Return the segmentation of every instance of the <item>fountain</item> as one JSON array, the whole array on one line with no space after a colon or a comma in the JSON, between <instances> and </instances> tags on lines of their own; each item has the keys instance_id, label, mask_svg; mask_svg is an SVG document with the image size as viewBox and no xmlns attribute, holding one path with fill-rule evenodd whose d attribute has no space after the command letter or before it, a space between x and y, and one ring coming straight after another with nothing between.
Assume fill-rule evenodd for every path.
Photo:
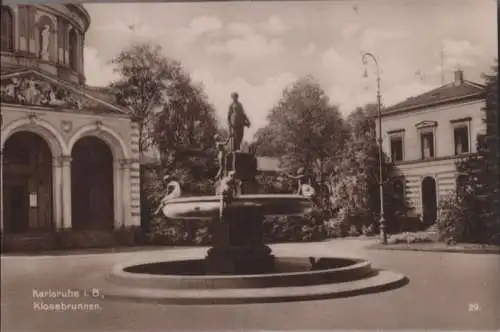
<instances>
[{"instance_id":1,"label":"fountain","mask_svg":"<svg viewBox=\"0 0 500 332\"><path fill-rule=\"evenodd\" d=\"M221 181L217 195L196 197L180 197L169 200L162 209L165 217L189 221L195 219L219 220L214 229L212 246L204 258L181 260L147 261L115 266L107 277L107 284L104 290L105 298L113 299L183 304L213 304L271 302L342 297L386 290L402 286L407 282L406 276L393 272L374 269L369 262L359 259L332 257L275 257L263 239L263 221L266 216L303 216L314 207L310 198L299 194L273 195L258 195L256 178L257 172L257 160L253 154L238 151L241 136L234 144L234 136L231 152L226 154L219 148L219 157Z\"/></svg>"},{"instance_id":2,"label":"fountain","mask_svg":"<svg viewBox=\"0 0 500 332\"><path fill-rule=\"evenodd\" d=\"M159 303L194 304L210 304L271 302L342 297L381 291L400 287L407 282L405 276L393 272L373 269L369 262L359 259L331 257L273 257L271 249L263 242L262 229L264 217L276 215L282 216L303 215L314 206L309 198L297 194L279 195L258 195L253 193L256 164L254 155L234 151L226 157L228 168L234 171L235 179L241 180L241 193L229 198L222 194L211 196L173 198L164 206L163 211L166 217L189 221L195 219L212 219L220 217L214 231L213 244L204 258L185 260L149 261L115 266L107 278L107 286L104 290L105 298L139 301L150 301Z\"/></svg>"}]
</instances>

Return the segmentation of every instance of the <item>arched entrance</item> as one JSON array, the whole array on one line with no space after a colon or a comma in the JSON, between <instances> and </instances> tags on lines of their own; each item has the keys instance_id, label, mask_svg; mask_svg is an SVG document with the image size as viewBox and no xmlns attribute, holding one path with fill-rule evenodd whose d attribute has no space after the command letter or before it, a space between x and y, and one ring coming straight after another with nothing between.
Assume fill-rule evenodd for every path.
<instances>
[{"instance_id":1,"label":"arched entrance","mask_svg":"<svg viewBox=\"0 0 500 332\"><path fill-rule=\"evenodd\" d=\"M34 231L49 231L53 229L52 200L52 154L48 144L43 138L36 134L24 131L20 131L15 133L6 140L4 148L3 190L4 228L5 233L22 233Z\"/></svg>"},{"instance_id":2,"label":"arched entrance","mask_svg":"<svg viewBox=\"0 0 500 332\"><path fill-rule=\"evenodd\" d=\"M114 221L114 205L113 156L111 151L107 144L98 138L90 136L79 139L73 147L71 155L72 159L71 168L72 216L72 228L79 230L109 230L113 229Z\"/></svg>"},{"instance_id":3,"label":"arched entrance","mask_svg":"<svg viewBox=\"0 0 500 332\"><path fill-rule=\"evenodd\" d=\"M425 224L431 224L435 222L437 218L437 196L436 183L433 177L425 177L422 182L422 198L423 220Z\"/></svg>"}]
</instances>

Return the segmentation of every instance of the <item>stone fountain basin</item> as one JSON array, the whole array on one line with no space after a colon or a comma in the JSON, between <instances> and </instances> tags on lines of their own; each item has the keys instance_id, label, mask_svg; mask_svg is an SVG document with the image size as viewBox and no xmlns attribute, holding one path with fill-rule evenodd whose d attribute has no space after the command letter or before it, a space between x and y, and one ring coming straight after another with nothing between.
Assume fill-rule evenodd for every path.
<instances>
[{"instance_id":1,"label":"stone fountain basin","mask_svg":"<svg viewBox=\"0 0 500 332\"><path fill-rule=\"evenodd\" d=\"M136 265L117 265L107 277L108 281L121 286L167 289L221 289L281 287L304 286L338 282L354 281L371 276L376 273L369 262L357 259L337 258L322 258L316 261L315 266L311 265L309 258L295 257L280 257L275 259L274 270L267 273L259 274L233 275L207 275L204 270L204 259L144 262Z\"/></svg>"},{"instance_id":2,"label":"stone fountain basin","mask_svg":"<svg viewBox=\"0 0 500 332\"><path fill-rule=\"evenodd\" d=\"M279 195L269 194L263 194L261 195L242 195L236 198L231 204L233 206L258 206L264 216L302 216L310 211L313 205L310 199L299 195L283 194ZM168 201L162 210L164 215L168 218L185 220L194 219L198 220L203 219L209 219L218 218L220 211L220 196L179 197Z\"/></svg>"},{"instance_id":3,"label":"stone fountain basin","mask_svg":"<svg viewBox=\"0 0 500 332\"><path fill-rule=\"evenodd\" d=\"M203 259L139 262L126 265L116 265L106 279L106 285L104 289L104 299L167 304L224 304L265 303L327 299L375 293L399 288L408 283L408 279L402 274L372 268L370 262L358 259L329 257L317 259L313 268L308 257L276 257L275 270L268 273L249 275L205 275L203 269Z\"/></svg>"}]
</instances>

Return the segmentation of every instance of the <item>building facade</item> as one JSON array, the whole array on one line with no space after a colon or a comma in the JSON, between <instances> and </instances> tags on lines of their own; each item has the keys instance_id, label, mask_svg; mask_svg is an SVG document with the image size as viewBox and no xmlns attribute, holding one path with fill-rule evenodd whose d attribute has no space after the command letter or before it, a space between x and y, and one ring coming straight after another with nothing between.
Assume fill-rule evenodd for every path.
<instances>
[{"instance_id":1,"label":"building facade","mask_svg":"<svg viewBox=\"0 0 500 332\"><path fill-rule=\"evenodd\" d=\"M45 237L44 246L51 247L50 240L56 232L67 230L81 234L92 233L113 234L114 230L140 225L138 126L133 120L127 110L118 106L115 99L103 89L93 88L85 85L84 64L83 54L85 34L90 24L90 17L82 5L51 4L47 5L1 5L1 115L2 119L1 136L1 230L4 244L14 238L18 241L24 237Z\"/></svg>"},{"instance_id":2,"label":"building facade","mask_svg":"<svg viewBox=\"0 0 500 332\"><path fill-rule=\"evenodd\" d=\"M393 179L394 190L403 195L424 221L431 223L437 219L439 202L441 198L454 191L462 178L456 171L455 163L458 157L476 153L477 136L485 133L483 108L485 104L483 85L465 80L463 71L458 70L452 83L446 84L433 90L408 99L402 102L382 110L382 127L383 149L396 167L396 172L390 175Z\"/></svg>"}]
</instances>

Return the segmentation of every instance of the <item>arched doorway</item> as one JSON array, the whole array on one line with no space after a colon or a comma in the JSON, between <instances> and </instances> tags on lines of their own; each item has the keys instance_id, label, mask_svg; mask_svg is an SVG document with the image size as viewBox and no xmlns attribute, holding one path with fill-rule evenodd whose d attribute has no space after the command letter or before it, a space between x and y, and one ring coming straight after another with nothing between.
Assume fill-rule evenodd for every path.
<instances>
[{"instance_id":1,"label":"arched doorway","mask_svg":"<svg viewBox=\"0 0 500 332\"><path fill-rule=\"evenodd\" d=\"M72 150L71 176L72 196L72 228L79 230L109 230L113 229L114 221L114 204L113 159L112 152L106 143L95 137L84 137L77 141Z\"/></svg>"},{"instance_id":2,"label":"arched doorway","mask_svg":"<svg viewBox=\"0 0 500 332\"><path fill-rule=\"evenodd\" d=\"M437 196L436 183L433 177L428 176L423 179L422 184L422 197L423 219L424 223L428 224L432 224L436 221L437 217Z\"/></svg>"},{"instance_id":3,"label":"arched doorway","mask_svg":"<svg viewBox=\"0 0 500 332\"><path fill-rule=\"evenodd\" d=\"M3 193L4 232L9 233L22 233L36 231L49 231L53 230L52 199L52 154L48 144L42 137L30 132L21 131L14 134L6 140L4 148Z\"/></svg>"}]
</instances>

